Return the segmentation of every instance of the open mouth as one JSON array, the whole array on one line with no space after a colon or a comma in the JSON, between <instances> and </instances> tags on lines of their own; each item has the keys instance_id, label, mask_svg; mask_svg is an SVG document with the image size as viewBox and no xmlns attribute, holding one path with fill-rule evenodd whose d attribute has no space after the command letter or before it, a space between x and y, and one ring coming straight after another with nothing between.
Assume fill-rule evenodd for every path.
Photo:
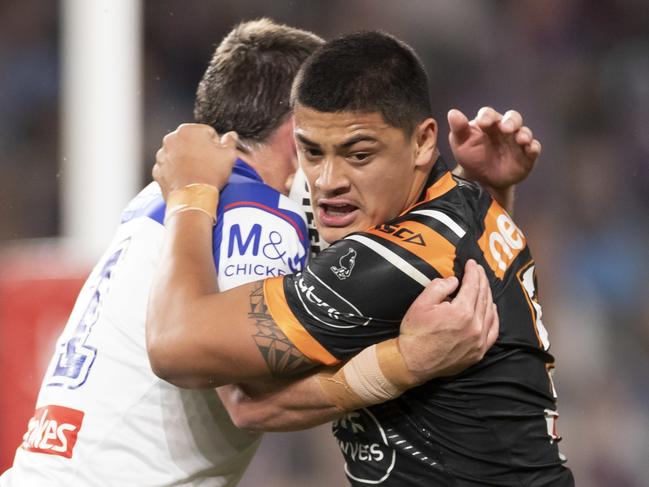
<instances>
[{"instance_id":1,"label":"open mouth","mask_svg":"<svg viewBox=\"0 0 649 487\"><path fill-rule=\"evenodd\" d=\"M323 203L321 202L318 207L318 214L320 222L324 225L334 227L338 227L347 226L355 220L359 210L357 206L347 203Z\"/></svg>"}]
</instances>

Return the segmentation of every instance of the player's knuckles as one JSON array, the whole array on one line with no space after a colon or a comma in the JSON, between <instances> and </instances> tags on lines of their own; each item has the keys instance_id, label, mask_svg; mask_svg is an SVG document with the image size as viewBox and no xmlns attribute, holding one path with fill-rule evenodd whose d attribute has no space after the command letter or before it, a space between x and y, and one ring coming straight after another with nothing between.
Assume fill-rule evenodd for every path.
<instances>
[{"instance_id":1,"label":"player's knuckles","mask_svg":"<svg viewBox=\"0 0 649 487\"><path fill-rule=\"evenodd\" d=\"M433 304L440 303L448 296L448 291L450 287L441 279L436 279L426 288L425 292L424 299Z\"/></svg>"},{"instance_id":2,"label":"player's knuckles","mask_svg":"<svg viewBox=\"0 0 649 487\"><path fill-rule=\"evenodd\" d=\"M177 137L178 136L177 131L167 133L163 138L162 141L162 146L163 148L168 147L173 144L173 142Z\"/></svg>"},{"instance_id":3,"label":"player's knuckles","mask_svg":"<svg viewBox=\"0 0 649 487\"><path fill-rule=\"evenodd\" d=\"M533 135L530 130L526 127L524 127L520 129L516 135L516 141L519 143L530 143L533 139Z\"/></svg>"},{"instance_id":4,"label":"player's knuckles","mask_svg":"<svg viewBox=\"0 0 649 487\"><path fill-rule=\"evenodd\" d=\"M494 118L496 114L496 112L494 108L490 106L484 106L479 109L479 110L477 114L477 118L480 120L485 119L489 119L490 120Z\"/></svg>"},{"instance_id":5,"label":"player's knuckles","mask_svg":"<svg viewBox=\"0 0 649 487\"><path fill-rule=\"evenodd\" d=\"M474 347L481 347L485 337L484 329L485 325L483 320L473 320L471 326L467 328L466 335L468 340L470 340Z\"/></svg>"},{"instance_id":6,"label":"player's knuckles","mask_svg":"<svg viewBox=\"0 0 649 487\"><path fill-rule=\"evenodd\" d=\"M512 123L514 127L520 127L522 124L522 117L520 113L518 111L514 110L508 110L503 116L503 122L504 122L508 121Z\"/></svg>"},{"instance_id":7,"label":"player's knuckles","mask_svg":"<svg viewBox=\"0 0 649 487\"><path fill-rule=\"evenodd\" d=\"M500 325L498 316L496 314L496 316L490 330L489 329L488 340L488 345L489 347L493 346L496 342L498 338L500 329Z\"/></svg>"},{"instance_id":8,"label":"player's knuckles","mask_svg":"<svg viewBox=\"0 0 649 487\"><path fill-rule=\"evenodd\" d=\"M156 153L155 157L156 163L156 165L160 166L160 165L164 164L164 158L165 160L166 153L165 149L161 147Z\"/></svg>"},{"instance_id":9,"label":"player's knuckles","mask_svg":"<svg viewBox=\"0 0 649 487\"><path fill-rule=\"evenodd\" d=\"M177 134L184 135L196 132L198 130L202 130L203 125L201 124L187 123L183 123L179 125L175 131Z\"/></svg>"},{"instance_id":10,"label":"player's knuckles","mask_svg":"<svg viewBox=\"0 0 649 487\"><path fill-rule=\"evenodd\" d=\"M197 128L197 130L199 130L205 134L211 137L218 137L218 133L217 132L214 128L209 125L205 124L194 124Z\"/></svg>"}]
</instances>

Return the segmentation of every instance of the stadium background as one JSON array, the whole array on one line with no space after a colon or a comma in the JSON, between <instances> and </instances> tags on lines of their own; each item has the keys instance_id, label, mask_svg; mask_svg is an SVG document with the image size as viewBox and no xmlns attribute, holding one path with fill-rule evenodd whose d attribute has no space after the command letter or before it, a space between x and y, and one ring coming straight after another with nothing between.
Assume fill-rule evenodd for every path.
<instances>
[{"instance_id":1,"label":"stadium background","mask_svg":"<svg viewBox=\"0 0 649 487\"><path fill-rule=\"evenodd\" d=\"M193 93L214 46L237 21L265 16L327 36L367 28L381 28L409 42L419 52L429 72L435 116L446 134L446 109L455 106L472 115L482 105L519 109L545 148L534 174L519 189L515 216L528 237L537 260L544 316L558 362L556 382L560 398L562 446L580 486L627 487L649 486L649 291L645 280L649 270L649 19L646 2L639 0L495 0L323 1L207 0L147 1L142 4L142 84L136 101L142 109L139 187L149 181L154 155L164 134L191 117ZM49 0L0 1L0 471L7 467L28 420L43 370L78 287L93 262L61 241L64 215L61 209L64 153L61 138L61 14L59 3ZM304 486L342 485L341 460L326 426L303 434L269 435L241 485ZM443 135L442 151L450 154ZM116 221L102 222L109 229Z\"/></svg>"}]
</instances>

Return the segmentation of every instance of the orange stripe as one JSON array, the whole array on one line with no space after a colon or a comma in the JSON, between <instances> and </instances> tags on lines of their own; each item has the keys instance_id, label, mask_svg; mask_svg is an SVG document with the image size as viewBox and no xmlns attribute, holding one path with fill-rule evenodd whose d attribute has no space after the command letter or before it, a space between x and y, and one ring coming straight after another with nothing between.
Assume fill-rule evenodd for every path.
<instances>
[{"instance_id":1,"label":"orange stripe","mask_svg":"<svg viewBox=\"0 0 649 487\"><path fill-rule=\"evenodd\" d=\"M424 201L417 201L398 215L401 216L409 212L413 208L420 205L424 202L438 198L457 186L457 183L450 172L447 173L426 190Z\"/></svg>"},{"instance_id":2,"label":"orange stripe","mask_svg":"<svg viewBox=\"0 0 649 487\"><path fill-rule=\"evenodd\" d=\"M312 361L328 365L335 365L341 362L332 355L311 335L306 330L293 313L288 305L284 291L283 282L283 276L264 280L264 298L270 314L275 322L278 326L295 346L307 357Z\"/></svg>"},{"instance_id":3,"label":"orange stripe","mask_svg":"<svg viewBox=\"0 0 649 487\"><path fill-rule=\"evenodd\" d=\"M426 192L426 200L432 200L438 198L457 186L457 183L450 172L447 172L444 176L434 183Z\"/></svg>"},{"instance_id":4,"label":"orange stripe","mask_svg":"<svg viewBox=\"0 0 649 487\"><path fill-rule=\"evenodd\" d=\"M451 243L430 227L413 221L408 221L393 225L382 225L367 232L392 242L419 257L433 267L444 277L448 277L454 275L453 267L456 256L456 249Z\"/></svg>"}]
</instances>

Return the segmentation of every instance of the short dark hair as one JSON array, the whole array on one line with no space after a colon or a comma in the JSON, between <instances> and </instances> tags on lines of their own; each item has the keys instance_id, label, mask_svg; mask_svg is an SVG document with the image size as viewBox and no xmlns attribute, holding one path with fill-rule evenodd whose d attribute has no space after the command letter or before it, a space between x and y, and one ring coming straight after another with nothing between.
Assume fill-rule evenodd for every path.
<instances>
[{"instance_id":1,"label":"short dark hair","mask_svg":"<svg viewBox=\"0 0 649 487\"><path fill-rule=\"evenodd\" d=\"M309 32L277 24L265 18L259 20L244 22L238 25L227 35L216 49L207 69L198 86L194 110L195 122L211 125L219 133L236 130L241 138L256 142L263 142L285 119L290 110L290 93L294 78L306 58L325 41Z\"/></svg>"},{"instance_id":2,"label":"short dark hair","mask_svg":"<svg viewBox=\"0 0 649 487\"><path fill-rule=\"evenodd\" d=\"M421 60L410 46L388 34L377 31L365 31L341 36L326 43L305 62L296 78L292 93L292 102L323 112L353 111L364 112L380 112L387 123L410 133L418 123L431 116L431 108L427 76Z\"/></svg>"}]
</instances>

